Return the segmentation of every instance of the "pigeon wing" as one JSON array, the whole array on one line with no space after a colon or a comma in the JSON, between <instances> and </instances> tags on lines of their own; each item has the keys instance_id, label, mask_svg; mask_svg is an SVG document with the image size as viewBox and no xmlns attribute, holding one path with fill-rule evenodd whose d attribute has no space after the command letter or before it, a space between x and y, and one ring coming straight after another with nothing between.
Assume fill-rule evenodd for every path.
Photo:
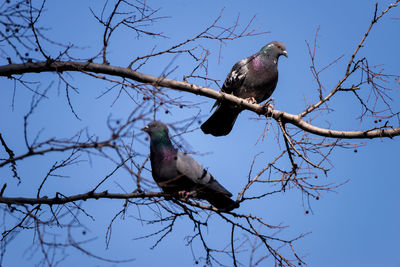
<instances>
[{"instance_id":1,"label":"pigeon wing","mask_svg":"<svg viewBox=\"0 0 400 267\"><path fill-rule=\"evenodd\" d=\"M221 193L227 196L232 196L232 194L228 191L214 179L214 177L195 160L190 156L182 152L178 152L177 155L177 162L176 160L177 171L191 180L194 184L198 185L203 188L203 190L216 192Z\"/></svg>"},{"instance_id":2,"label":"pigeon wing","mask_svg":"<svg viewBox=\"0 0 400 267\"><path fill-rule=\"evenodd\" d=\"M253 59L255 55L251 56L241 60L235 64L230 72L227 76L222 88L221 91L229 94L233 93L235 95L237 88L239 88L243 83L246 77L249 70L248 65L249 62Z\"/></svg>"}]
</instances>

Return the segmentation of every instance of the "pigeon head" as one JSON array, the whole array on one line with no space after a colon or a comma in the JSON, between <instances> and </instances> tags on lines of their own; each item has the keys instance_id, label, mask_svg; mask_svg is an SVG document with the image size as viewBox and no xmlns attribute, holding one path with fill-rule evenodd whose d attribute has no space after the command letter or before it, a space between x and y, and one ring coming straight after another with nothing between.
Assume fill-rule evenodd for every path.
<instances>
[{"instance_id":1,"label":"pigeon head","mask_svg":"<svg viewBox=\"0 0 400 267\"><path fill-rule=\"evenodd\" d=\"M163 149L172 150L173 146L170 139L169 138L168 130L167 126L163 123L158 121L154 121L141 129L144 131L148 133L150 137L150 143L152 148L157 149Z\"/></svg>"},{"instance_id":2,"label":"pigeon head","mask_svg":"<svg viewBox=\"0 0 400 267\"><path fill-rule=\"evenodd\" d=\"M143 128L141 129L146 132L150 135L151 138L156 137L168 137L168 130L167 126L163 123L158 121L153 121Z\"/></svg>"},{"instance_id":3,"label":"pigeon head","mask_svg":"<svg viewBox=\"0 0 400 267\"><path fill-rule=\"evenodd\" d=\"M281 42L277 41L272 41L261 49L259 52L259 54L267 54L273 56L274 56L277 58L282 55L286 57L288 57L285 44Z\"/></svg>"}]
</instances>

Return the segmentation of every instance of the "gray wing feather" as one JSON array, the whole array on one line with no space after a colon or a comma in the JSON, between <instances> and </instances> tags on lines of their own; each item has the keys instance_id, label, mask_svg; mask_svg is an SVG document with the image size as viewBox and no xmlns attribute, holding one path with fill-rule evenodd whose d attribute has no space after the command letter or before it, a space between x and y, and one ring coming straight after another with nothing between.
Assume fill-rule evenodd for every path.
<instances>
[{"instance_id":1,"label":"gray wing feather","mask_svg":"<svg viewBox=\"0 0 400 267\"><path fill-rule=\"evenodd\" d=\"M193 182L195 186L188 190L194 192L194 196L207 200L210 204L219 209L229 211L235 208L239 207L239 204L231 199L232 194L216 181L212 175L205 169L195 160L190 156L186 154L181 152L177 152L176 168L177 172Z\"/></svg>"},{"instance_id":2,"label":"gray wing feather","mask_svg":"<svg viewBox=\"0 0 400 267\"><path fill-rule=\"evenodd\" d=\"M221 193L227 196L232 196L232 194L216 181L214 177L195 160L190 156L184 153L177 151L177 162L176 166L179 173L184 175L188 178L192 180L195 184L202 185L212 191L215 192Z\"/></svg>"},{"instance_id":3,"label":"gray wing feather","mask_svg":"<svg viewBox=\"0 0 400 267\"><path fill-rule=\"evenodd\" d=\"M231 71L228 75L225 81L221 90L222 91L226 93L235 93L234 90L240 87L243 83L249 70L247 65L254 57L254 55L247 58L243 59L238 62L233 66Z\"/></svg>"},{"instance_id":4,"label":"gray wing feather","mask_svg":"<svg viewBox=\"0 0 400 267\"><path fill-rule=\"evenodd\" d=\"M209 184L212 179L212 177L209 172L202 167L199 163L190 156L186 154L179 151L177 153L177 159L176 163L177 169L179 173L183 174L194 182L198 184L202 184L204 185Z\"/></svg>"}]
</instances>

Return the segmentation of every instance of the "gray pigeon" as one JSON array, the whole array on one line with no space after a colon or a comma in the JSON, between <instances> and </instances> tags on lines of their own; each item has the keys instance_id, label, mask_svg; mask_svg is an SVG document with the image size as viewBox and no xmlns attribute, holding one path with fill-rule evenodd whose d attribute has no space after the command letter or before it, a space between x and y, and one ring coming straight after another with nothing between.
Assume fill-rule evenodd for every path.
<instances>
[{"instance_id":1,"label":"gray pigeon","mask_svg":"<svg viewBox=\"0 0 400 267\"><path fill-rule=\"evenodd\" d=\"M216 208L222 211L229 211L239 206L238 203L231 199L232 194L216 181L212 175L190 156L185 153L181 152L174 148L169 137L167 127L163 122L154 121L142 129L150 135L150 156L152 171L152 175L156 183L162 188L164 192L171 194L178 194L182 197L186 198L190 196L196 198L206 200Z\"/></svg>"},{"instance_id":2,"label":"gray pigeon","mask_svg":"<svg viewBox=\"0 0 400 267\"><path fill-rule=\"evenodd\" d=\"M221 90L223 92L234 95L241 98L247 99L253 102L260 103L269 98L272 94L277 84L278 78L278 58L282 55L288 57L285 46L282 42L274 41L266 45L258 52L251 56L241 60L235 64L226 79ZM202 131L206 134L211 134L215 136L223 136L229 134L232 129L236 119L242 109L231 103L217 101L213 106L218 106L212 116L205 122L201 126Z\"/></svg>"}]
</instances>

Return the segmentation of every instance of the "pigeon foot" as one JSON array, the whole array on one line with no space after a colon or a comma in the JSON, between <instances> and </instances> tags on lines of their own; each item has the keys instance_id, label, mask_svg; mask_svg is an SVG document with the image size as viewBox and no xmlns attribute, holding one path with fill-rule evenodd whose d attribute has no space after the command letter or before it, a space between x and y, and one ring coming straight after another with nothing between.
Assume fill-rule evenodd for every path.
<instances>
[{"instance_id":1,"label":"pigeon foot","mask_svg":"<svg viewBox=\"0 0 400 267\"><path fill-rule=\"evenodd\" d=\"M247 101L253 104L257 104L257 102L255 98L253 97L248 97L250 98L246 98L246 102Z\"/></svg>"},{"instance_id":2,"label":"pigeon foot","mask_svg":"<svg viewBox=\"0 0 400 267\"><path fill-rule=\"evenodd\" d=\"M272 112L274 108L274 105L268 102L264 103L262 107L264 108L262 109L266 111L265 113L266 115L270 115Z\"/></svg>"},{"instance_id":3,"label":"pigeon foot","mask_svg":"<svg viewBox=\"0 0 400 267\"><path fill-rule=\"evenodd\" d=\"M269 111L269 109L273 110L274 109L274 105L270 103L269 104L268 102L264 104L263 107L263 108L267 108Z\"/></svg>"},{"instance_id":4,"label":"pigeon foot","mask_svg":"<svg viewBox=\"0 0 400 267\"><path fill-rule=\"evenodd\" d=\"M179 190L178 194L180 197L186 199L193 195L193 192L189 192L184 190L180 191Z\"/></svg>"}]
</instances>

